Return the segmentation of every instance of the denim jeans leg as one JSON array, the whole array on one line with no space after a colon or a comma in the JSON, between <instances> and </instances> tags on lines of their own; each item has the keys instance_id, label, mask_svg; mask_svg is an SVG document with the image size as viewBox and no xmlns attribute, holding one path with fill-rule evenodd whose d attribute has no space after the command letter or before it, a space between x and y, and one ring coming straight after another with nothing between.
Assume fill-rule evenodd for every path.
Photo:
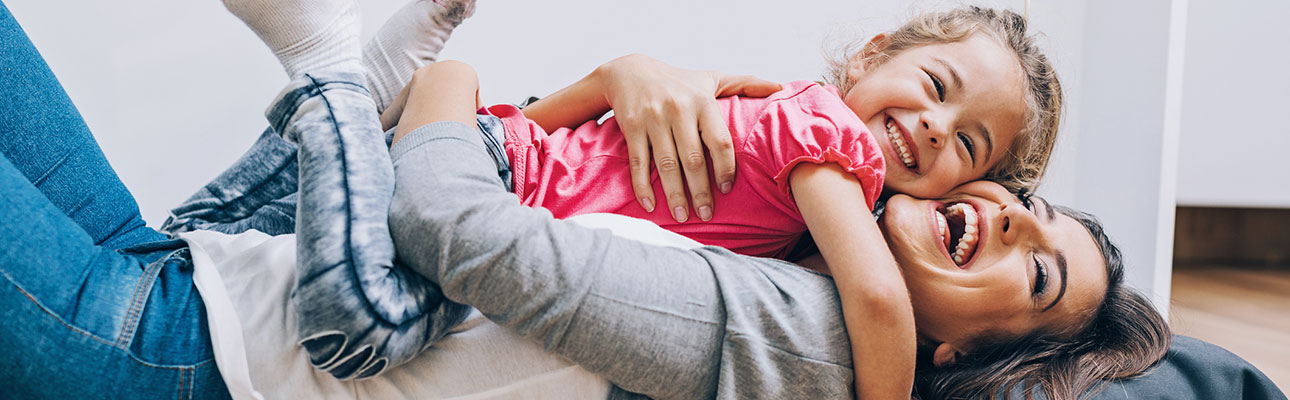
<instances>
[{"instance_id":1,"label":"denim jeans leg","mask_svg":"<svg viewBox=\"0 0 1290 400\"><path fill-rule=\"evenodd\" d=\"M119 180L57 80L6 7L0 5L0 111L0 205L0 320L5 328L0 343L0 382L5 382L0 398L229 398L212 356L202 301L193 287L184 244L168 241L161 234L145 226L133 197Z\"/></svg>"},{"instance_id":2,"label":"denim jeans leg","mask_svg":"<svg viewBox=\"0 0 1290 400\"><path fill-rule=\"evenodd\" d=\"M307 75L290 83L266 113L273 130L298 147L299 187L296 227L298 246L298 281L291 298L297 309L298 333L313 365L341 379L369 377L409 360L466 316L468 309L460 307L444 311L441 292L421 276L394 263L394 251L388 228L389 205L394 186L393 171L374 105L367 90L359 84L361 77L340 74L332 76Z\"/></svg>"},{"instance_id":3,"label":"denim jeans leg","mask_svg":"<svg viewBox=\"0 0 1290 400\"><path fill-rule=\"evenodd\" d=\"M160 229L170 235L195 230L209 230L232 234L240 233L253 229L272 235L294 233L298 182L297 146L287 141L271 128L266 128L251 148L231 166L212 181L200 189L182 204L171 211L171 215Z\"/></svg>"},{"instance_id":4,"label":"denim jeans leg","mask_svg":"<svg viewBox=\"0 0 1290 400\"><path fill-rule=\"evenodd\" d=\"M58 209L88 233L95 244L115 249L142 242L164 240L164 236L147 227L132 196L110 166L73 103L7 8L0 3L0 99L0 152Z\"/></svg>"},{"instance_id":5,"label":"denim jeans leg","mask_svg":"<svg viewBox=\"0 0 1290 400\"><path fill-rule=\"evenodd\" d=\"M228 398L228 393L214 364L202 301L192 284L191 267L182 242L164 241L118 250L95 244L95 240L26 179L8 158L0 158L0 222L0 318L5 328L0 343L0 382L6 382L2 397L31 398L94 398L133 397Z\"/></svg>"}]
</instances>

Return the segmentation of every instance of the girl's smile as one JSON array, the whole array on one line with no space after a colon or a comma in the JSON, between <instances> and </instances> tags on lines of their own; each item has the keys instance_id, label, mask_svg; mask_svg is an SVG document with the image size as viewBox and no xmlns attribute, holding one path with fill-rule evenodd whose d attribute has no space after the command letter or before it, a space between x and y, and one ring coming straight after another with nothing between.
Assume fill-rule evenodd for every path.
<instances>
[{"instance_id":1,"label":"girl's smile","mask_svg":"<svg viewBox=\"0 0 1290 400\"><path fill-rule=\"evenodd\" d=\"M882 60L886 36L879 35L861 52L861 56L878 57L876 61L860 60L852 61L848 74L855 83L842 98L876 137L886 162L885 191L925 198L937 198L960 184L983 177L997 163L1006 157L1025 120L1026 114L1024 77L1018 58L987 33L976 33L960 41L920 46L903 50Z\"/></svg>"}]
</instances>

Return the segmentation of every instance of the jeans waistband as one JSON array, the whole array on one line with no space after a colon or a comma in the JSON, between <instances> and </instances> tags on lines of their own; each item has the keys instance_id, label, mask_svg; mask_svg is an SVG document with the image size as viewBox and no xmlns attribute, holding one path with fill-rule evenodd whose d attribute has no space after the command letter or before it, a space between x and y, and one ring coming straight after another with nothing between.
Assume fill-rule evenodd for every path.
<instances>
[{"instance_id":1,"label":"jeans waistband","mask_svg":"<svg viewBox=\"0 0 1290 400\"><path fill-rule=\"evenodd\" d=\"M504 126L500 118L490 115L479 115L477 118L477 125L482 137L487 151L497 166L497 173L508 191L513 191L513 184L512 171L503 144L505 137L505 131Z\"/></svg>"}]
</instances>

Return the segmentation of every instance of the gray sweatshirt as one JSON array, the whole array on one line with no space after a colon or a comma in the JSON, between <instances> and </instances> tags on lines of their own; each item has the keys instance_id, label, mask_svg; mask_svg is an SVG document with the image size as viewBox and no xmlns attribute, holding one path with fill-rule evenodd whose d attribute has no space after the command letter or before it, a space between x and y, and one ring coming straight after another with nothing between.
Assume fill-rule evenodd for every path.
<instances>
[{"instance_id":1,"label":"gray sweatshirt","mask_svg":"<svg viewBox=\"0 0 1290 400\"><path fill-rule=\"evenodd\" d=\"M653 246L612 236L608 231L582 228L553 218L548 211L523 206L503 185L475 127L442 121L422 127L402 139L392 148L397 183L389 222L400 261L442 286L447 298L476 307L490 319L603 376L622 389L656 398L851 398L854 389L851 355L833 280L784 261L738 255L716 246L686 250Z\"/></svg>"}]
</instances>

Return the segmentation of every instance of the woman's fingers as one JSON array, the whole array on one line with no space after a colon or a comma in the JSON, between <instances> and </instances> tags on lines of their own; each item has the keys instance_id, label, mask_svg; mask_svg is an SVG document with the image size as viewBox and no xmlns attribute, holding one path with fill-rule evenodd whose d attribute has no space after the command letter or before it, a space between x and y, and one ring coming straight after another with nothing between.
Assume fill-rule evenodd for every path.
<instances>
[{"instance_id":1,"label":"woman's fingers","mask_svg":"<svg viewBox=\"0 0 1290 400\"><path fill-rule=\"evenodd\" d=\"M731 191L735 179L736 167L732 139L719 105L714 100L705 103L699 115L698 127L701 139L709 154L713 168L713 174L718 189L722 194L727 194Z\"/></svg>"},{"instance_id":2,"label":"woman's fingers","mask_svg":"<svg viewBox=\"0 0 1290 400\"><path fill-rule=\"evenodd\" d=\"M661 203L678 222L684 222L692 211L705 221L710 220L715 213L713 192L729 193L734 183L736 167L731 135L716 98L735 95L765 97L781 89L781 84L746 75L728 75L718 72L680 69L642 55L629 55L614 60L598 69L608 77L606 100L613 107L627 143L633 192L641 206L649 213ZM651 180L651 157L666 195L664 199L656 199ZM714 170L710 179L708 170L709 158Z\"/></svg>"},{"instance_id":3,"label":"woman's fingers","mask_svg":"<svg viewBox=\"0 0 1290 400\"><path fill-rule=\"evenodd\" d=\"M782 85L778 83L758 78L751 75L730 75L720 74L718 78L718 87L716 93L716 97L736 96L735 95L751 97L767 97L776 92L782 89Z\"/></svg>"},{"instance_id":4,"label":"woman's fingers","mask_svg":"<svg viewBox=\"0 0 1290 400\"><path fill-rule=\"evenodd\" d=\"M685 112L680 112L672 118L673 125L671 130L676 144L679 159L690 194L691 203L696 214L701 220L706 221L711 220L713 213L713 198L708 177L707 162L694 117Z\"/></svg>"},{"instance_id":5,"label":"woman's fingers","mask_svg":"<svg viewBox=\"0 0 1290 400\"><path fill-rule=\"evenodd\" d=\"M624 134L628 150L629 166L633 192L639 203L646 212L653 212L657 203L654 197L654 192L650 177L651 159L651 150L648 136L641 132L639 125L629 118L621 118L617 120Z\"/></svg>"},{"instance_id":6,"label":"woman's fingers","mask_svg":"<svg viewBox=\"0 0 1290 400\"><path fill-rule=\"evenodd\" d=\"M654 160L665 195L668 209L676 222L685 222L688 218L689 208L685 193L684 184L681 177L681 167L677 154L677 150L672 131L668 126L663 124L652 123L648 133Z\"/></svg>"}]
</instances>

